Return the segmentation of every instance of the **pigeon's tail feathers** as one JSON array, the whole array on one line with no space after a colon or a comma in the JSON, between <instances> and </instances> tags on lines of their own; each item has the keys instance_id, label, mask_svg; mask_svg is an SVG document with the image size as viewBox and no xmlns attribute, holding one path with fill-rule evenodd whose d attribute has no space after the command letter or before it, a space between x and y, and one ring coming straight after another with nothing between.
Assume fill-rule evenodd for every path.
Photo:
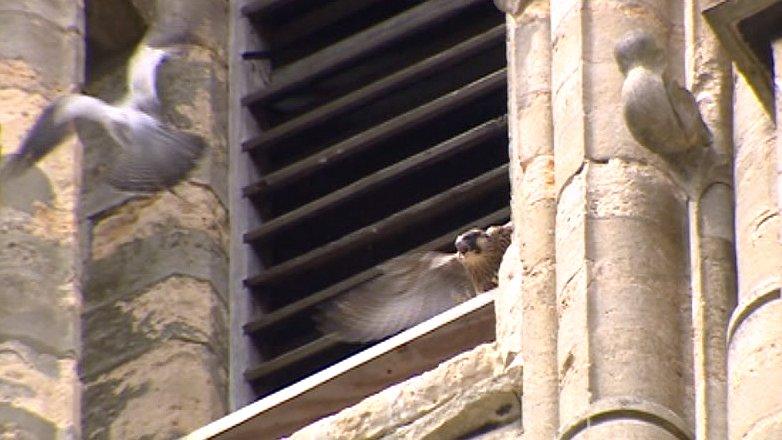
<instances>
[{"instance_id":1,"label":"pigeon's tail feathers","mask_svg":"<svg viewBox=\"0 0 782 440\"><path fill-rule=\"evenodd\" d=\"M157 125L145 128L138 134L133 145L123 149L109 173L108 178L109 183L121 190L137 192L151 192L172 187L186 178L204 152L206 145L203 137Z\"/></svg>"}]
</instances>

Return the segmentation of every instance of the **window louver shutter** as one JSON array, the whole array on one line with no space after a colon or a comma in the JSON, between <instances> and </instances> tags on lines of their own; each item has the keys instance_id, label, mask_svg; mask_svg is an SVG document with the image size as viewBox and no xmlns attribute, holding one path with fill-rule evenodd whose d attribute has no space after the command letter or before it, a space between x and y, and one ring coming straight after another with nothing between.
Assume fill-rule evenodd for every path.
<instances>
[{"instance_id":1,"label":"window louver shutter","mask_svg":"<svg viewBox=\"0 0 782 440\"><path fill-rule=\"evenodd\" d=\"M504 18L489 0L265 0L249 4L242 10L271 49L268 54L247 52L244 57L271 56L271 82L242 99L261 129L260 134L241 145L261 177L242 189L245 198L258 212L263 223L243 235L248 249L264 265L244 281L262 310L243 328L254 340L263 361L250 367L244 375L262 397L361 349L318 333L311 318L313 307L375 274L374 265L411 250L451 250L455 236L467 228L505 222L509 217L508 203L505 45Z\"/></svg>"}]
</instances>

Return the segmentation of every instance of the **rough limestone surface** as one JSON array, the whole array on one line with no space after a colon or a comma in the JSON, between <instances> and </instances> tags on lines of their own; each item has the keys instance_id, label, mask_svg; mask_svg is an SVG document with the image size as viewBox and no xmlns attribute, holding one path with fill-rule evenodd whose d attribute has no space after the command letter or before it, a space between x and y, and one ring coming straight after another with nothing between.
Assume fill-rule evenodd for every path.
<instances>
[{"instance_id":1,"label":"rough limestone surface","mask_svg":"<svg viewBox=\"0 0 782 440\"><path fill-rule=\"evenodd\" d=\"M79 383L77 371L79 344L78 314L80 309L77 206L79 149L76 141L68 141L43 160L38 167L19 179L0 189L0 437L11 439L74 439L79 437ZM36 117L53 97L78 87L81 81L84 56L82 2L32 0L23 2L4 2L0 10L0 153L7 154L15 151Z\"/></svg>"},{"instance_id":2,"label":"rough limestone surface","mask_svg":"<svg viewBox=\"0 0 782 440\"><path fill-rule=\"evenodd\" d=\"M735 131L736 232L739 297L738 305L732 315L728 333L728 389L729 439L745 439L777 438L782 434L782 396L767 391L782 386L782 322L779 318L782 308L780 293L782 286L782 245L778 237L782 223L775 193L775 142L778 131L744 78L739 76L736 82Z\"/></svg>"},{"instance_id":3,"label":"rough limestone surface","mask_svg":"<svg viewBox=\"0 0 782 440\"><path fill-rule=\"evenodd\" d=\"M558 376L556 358L557 322L556 307L554 225L556 206L556 194L554 190L554 163L551 90L551 37L548 1L506 2L507 50L509 77L510 172L512 192L511 202L513 223L522 227L515 228L513 240L500 268L500 287L495 302L497 317L497 344L507 358L523 359L524 367L522 405L524 409L522 416L525 435L529 438L554 438L558 427ZM523 9L517 9L523 3Z\"/></svg>"},{"instance_id":4,"label":"rough limestone surface","mask_svg":"<svg viewBox=\"0 0 782 440\"><path fill-rule=\"evenodd\" d=\"M166 439L181 436L223 415L228 409L228 359L227 254L228 240L227 181L227 68L225 62L227 0L199 0L197 5L187 1L126 1L113 10L100 7L91 18L104 52L91 71L95 74L87 90L110 101L122 97L128 52L105 42L113 22L122 18L119 14L129 10L148 24L158 16L190 24L190 36L181 47L182 51L158 69L158 90L165 123L205 137L208 147L206 154L188 180L174 187L175 194L166 192L149 195L119 193L105 183L105 165L118 148L104 131L93 124L81 124L80 134L87 147L84 160L85 182L83 196L85 229L89 231L89 240L84 240L85 266L84 356L81 371L85 387L83 427L85 439L124 438ZM138 34L130 46L135 46L142 35Z\"/></svg>"},{"instance_id":5,"label":"rough limestone surface","mask_svg":"<svg viewBox=\"0 0 782 440\"><path fill-rule=\"evenodd\" d=\"M690 434L693 430L691 318L691 298L689 274L687 188L680 186L673 166L632 139L623 121L620 94L624 80L613 58L613 46L628 30L645 29L667 46L672 61L681 55L681 30L672 25L677 13L669 2L650 0L635 2L607 1L587 2L568 0L551 2L552 80L555 180L558 195L556 221L556 277L558 329L559 418L561 438L667 438ZM639 402L626 410L625 401ZM672 62L674 78L678 63ZM655 432L668 431L664 437Z\"/></svg>"},{"instance_id":6,"label":"rough limestone surface","mask_svg":"<svg viewBox=\"0 0 782 440\"><path fill-rule=\"evenodd\" d=\"M494 344L484 344L443 363L435 369L396 385L366 399L358 404L297 431L290 438L296 440L334 438L365 438L410 439L460 438L477 434L495 426L503 427L503 433L494 437L488 436L479 438L511 438L520 435L520 414L521 364L512 364L508 367Z\"/></svg>"}]
</instances>

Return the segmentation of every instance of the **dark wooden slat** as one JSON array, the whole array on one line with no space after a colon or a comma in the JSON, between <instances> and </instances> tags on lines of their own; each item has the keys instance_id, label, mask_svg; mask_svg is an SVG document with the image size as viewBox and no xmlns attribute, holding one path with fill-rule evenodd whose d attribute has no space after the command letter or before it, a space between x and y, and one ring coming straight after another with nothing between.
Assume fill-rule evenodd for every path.
<instances>
[{"instance_id":1,"label":"dark wooden slat","mask_svg":"<svg viewBox=\"0 0 782 440\"><path fill-rule=\"evenodd\" d=\"M275 35L274 42L276 48L283 48L298 40L313 34L322 29L337 22L342 19L355 13L366 9L377 3L384 2L387 0L363 0L354 2L332 1L327 3L321 7L308 11L296 18L296 20L286 25Z\"/></svg>"},{"instance_id":2,"label":"dark wooden slat","mask_svg":"<svg viewBox=\"0 0 782 440\"><path fill-rule=\"evenodd\" d=\"M373 83L289 121L261 134L254 142L255 148L262 148L286 139L302 131L357 109L393 92L460 62L479 53L496 44L504 43L505 25L502 24L486 32L454 46L407 68L396 72Z\"/></svg>"},{"instance_id":3,"label":"dark wooden slat","mask_svg":"<svg viewBox=\"0 0 782 440\"><path fill-rule=\"evenodd\" d=\"M333 192L263 224L253 232L252 241L262 240L296 225L305 220L310 219L335 205L344 203L373 189L438 162L441 162L479 143L506 133L507 129L507 118L503 117L486 122L440 144L376 172Z\"/></svg>"},{"instance_id":4,"label":"dark wooden slat","mask_svg":"<svg viewBox=\"0 0 782 440\"><path fill-rule=\"evenodd\" d=\"M263 272L246 280L246 284L251 287L267 284L289 275L295 274L316 266L326 260L343 255L362 246L369 244L378 237L392 234L407 227L423 218L443 212L461 203L464 198L487 190L507 181L508 177L508 165L505 164L480 176L456 186L396 213L380 221L351 233L314 250L269 268ZM251 232L245 236L245 242L251 242Z\"/></svg>"},{"instance_id":5,"label":"dark wooden slat","mask_svg":"<svg viewBox=\"0 0 782 440\"><path fill-rule=\"evenodd\" d=\"M282 370L314 355L331 349L341 344L339 340L336 336L329 334L309 343L287 352L277 357L245 371L245 378L250 381L256 380Z\"/></svg>"},{"instance_id":6,"label":"dark wooden slat","mask_svg":"<svg viewBox=\"0 0 782 440\"><path fill-rule=\"evenodd\" d=\"M376 277L381 273L379 269L373 267L348 278L323 290L319 291L300 300L251 321L243 327L246 334L256 333L268 328L279 324L361 283ZM502 223L510 217L510 208L503 208L466 225L453 230L407 252L410 253L437 250L443 250L452 245L456 237L461 233L472 228L483 228Z\"/></svg>"},{"instance_id":7,"label":"dark wooden slat","mask_svg":"<svg viewBox=\"0 0 782 440\"><path fill-rule=\"evenodd\" d=\"M272 81L269 86L248 95L242 100L243 104L258 103L296 88L372 53L380 50L414 33L431 27L433 23L443 21L476 4L483 3L487 0L430 0L367 29L357 33L310 56L286 66L273 74Z\"/></svg>"},{"instance_id":8,"label":"dark wooden slat","mask_svg":"<svg viewBox=\"0 0 782 440\"><path fill-rule=\"evenodd\" d=\"M414 128L450 111L459 105L464 105L485 96L506 86L506 69L503 68L455 91L382 123L293 164L267 175L248 187L245 191L258 193L288 184L294 181L306 178L322 169L369 148L406 130Z\"/></svg>"},{"instance_id":9,"label":"dark wooden slat","mask_svg":"<svg viewBox=\"0 0 782 440\"><path fill-rule=\"evenodd\" d=\"M294 3L298 0L255 0L250 2L249 2L242 7L241 11L243 15L248 16L258 14L267 14L273 12L273 11Z\"/></svg>"}]
</instances>

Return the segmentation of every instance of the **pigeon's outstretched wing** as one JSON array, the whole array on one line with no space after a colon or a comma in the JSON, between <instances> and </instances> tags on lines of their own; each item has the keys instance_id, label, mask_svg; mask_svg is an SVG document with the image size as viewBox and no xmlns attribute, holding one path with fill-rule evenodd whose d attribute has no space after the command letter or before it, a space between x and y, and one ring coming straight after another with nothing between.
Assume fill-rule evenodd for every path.
<instances>
[{"instance_id":1,"label":"pigeon's outstretched wing","mask_svg":"<svg viewBox=\"0 0 782 440\"><path fill-rule=\"evenodd\" d=\"M103 123L105 122L111 109L108 105L97 99L81 95L66 95L55 100L45 108L23 140L19 148L6 162L0 172L0 182L19 176L50 152L73 131L72 124L74 119L81 118Z\"/></svg>"},{"instance_id":2,"label":"pigeon's outstretched wing","mask_svg":"<svg viewBox=\"0 0 782 440\"><path fill-rule=\"evenodd\" d=\"M156 88L158 69L161 64L170 57L170 53L165 50L141 44L129 61L128 70L128 94L124 105L151 115L156 116L160 114L160 104Z\"/></svg>"},{"instance_id":3,"label":"pigeon's outstretched wing","mask_svg":"<svg viewBox=\"0 0 782 440\"><path fill-rule=\"evenodd\" d=\"M153 123L134 128L130 138L131 142L125 145L109 172L108 179L109 183L120 190L143 192L151 192L171 187L183 180L194 167L206 148L206 143L200 136L173 129L158 123Z\"/></svg>"},{"instance_id":4,"label":"pigeon's outstretched wing","mask_svg":"<svg viewBox=\"0 0 782 440\"><path fill-rule=\"evenodd\" d=\"M464 268L455 255L432 252L405 254L377 266L383 274L353 288L321 307L316 317L320 332L334 333L342 340L348 342L366 342L387 337L432 317L474 296L474 288Z\"/></svg>"}]
</instances>

